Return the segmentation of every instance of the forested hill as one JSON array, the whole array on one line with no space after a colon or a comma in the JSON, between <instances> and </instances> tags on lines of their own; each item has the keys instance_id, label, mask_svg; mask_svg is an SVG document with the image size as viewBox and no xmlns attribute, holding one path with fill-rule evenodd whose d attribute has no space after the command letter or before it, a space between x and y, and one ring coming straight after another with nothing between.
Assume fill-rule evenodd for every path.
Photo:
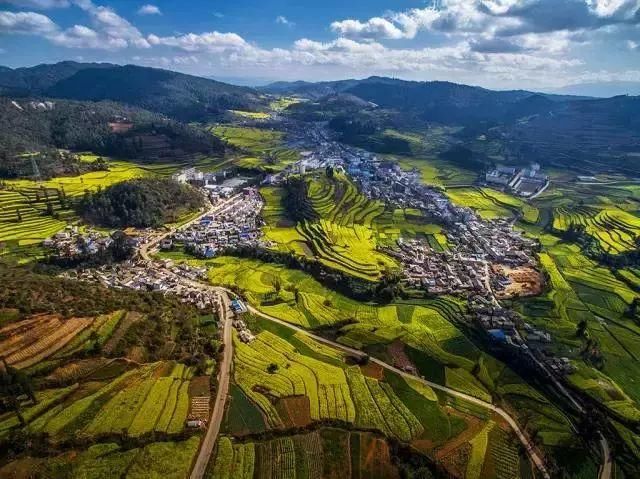
<instances>
[{"instance_id":1,"label":"forested hill","mask_svg":"<svg viewBox=\"0 0 640 479\"><path fill-rule=\"evenodd\" d=\"M43 101L23 99L0 98L0 177L19 177L32 174L31 162L27 154L38 153L41 157L39 163L42 175L72 173L77 169L71 165L55 164L70 157L54 154L55 150L90 151L99 154L121 158L129 158L147 161L178 161L194 156L223 155L225 147L220 140L201 129L169 119L162 115L112 102L85 102L62 100Z\"/></svg>"},{"instance_id":2,"label":"forested hill","mask_svg":"<svg viewBox=\"0 0 640 479\"><path fill-rule=\"evenodd\" d=\"M165 70L131 65L121 66L106 64L85 64L70 62L63 62L53 65L42 65L30 68L0 70L0 94L11 96L19 95L94 101L107 100L117 101L167 115L177 119L188 121L208 120L228 109L252 110L260 105L259 94L250 88L235 86L212 80Z\"/></svg>"},{"instance_id":3,"label":"forested hill","mask_svg":"<svg viewBox=\"0 0 640 479\"><path fill-rule=\"evenodd\" d=\"M0 67L0 94L11 96L27 96L40 95L58 82L67 78L82 70L89 68L112 68L116 65L105 63L81 63L70 61L66 61L53 64L44 64L31 67L26 67L13 69L5 67Z\"/></svg>"},{"instance_id":4,"label":"forested hill","mask_svg":"<svg viewBox=\"0 0 640 479\"><path fill-rule=\"evenodd\" d=\"M204 197L193 187L167 179L156 179L144 178L116 184L104 190L85 196L79 206L79 211L85 220L91 223L106 227L116 227L121 228L131 226L140 228L151 227L160 227L165 224L175 222L183 215L197 210L205 205Z\"/></svg>"}]
</instances>

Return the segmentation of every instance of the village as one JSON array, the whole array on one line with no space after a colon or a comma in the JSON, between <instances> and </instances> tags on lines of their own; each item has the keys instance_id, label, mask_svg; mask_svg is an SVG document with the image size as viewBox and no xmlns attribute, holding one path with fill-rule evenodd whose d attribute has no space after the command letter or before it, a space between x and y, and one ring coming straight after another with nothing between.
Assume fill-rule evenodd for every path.
<instances>
[{"instance_id":1,"label":"village","mask_svg":"<svg viewBox=\"0 0 640 479\"><path fill-rule=\"evenodd\" d=\"M448 247L447 251L435 251L426 240L398 240L396 249L384 249L387 253L398 259L403 267L404 280L409 286L422 289L432 294L462 295L467 298L471 316L495 344L504 345L537 361L541 360L556 374L569 374L574 370L568 358L556 358L547 346L553 341L550 334L522 321L517 313L501 306L499 300L541 294L545 281L539 270L536 254L540 248L540 244L514 228L512 222L502 219L488 221L480 218L471 208L456 206L439 189L422 184L418 170L404 170L396 163L380 160L375 154L333 141L322 128L295 132L304 137L297 145L309 149L298 162L281 175L293 173L303 174L314 169L330 167L348 174L368 198L381 200L393 208L414 208L422 211L426 219L444 225ZM543 192L548 185L548 178L540 172L539 166L534 164L528 169L500 169L500 175L510 174L507 184L523 197L532 197Z\"/></svg>"},{"instance_id":2,"label":"village","mask_svg":"<svg viewBox=\"0 0 640 479\"><path fill-rule=\"evenodd\" d=\"M263 205L263 201L256 188L249 187L242 189L241 193L232 196L223 209L219 210L214 214L208 214L203 216L196 222L181 230L177 231L168 238L163 240L160 245L160 249L167 250L172 249L175 243L183 244L185 250L197 257L204 258L212 258L221 250L243 246L261 246L261 232L262 220L260 215Z\"/></svg>"},{"instance_id":3,"label":"village","mask_svg":"<svg viewBox=\"0 0 640 479\"><path fill-rule=\"evenodd\" d=\"M281 173L268 175L263 180L263 184L278 184L291 174L304 174L313 170L330 168L349 175L367 198L379 200L395 208L415 208L422 212L426 220L443 225L448 247L437 251L424 239L398 239L396 248L389 248L384 251L400 261L406 286L436 295L457 295L467 297L470 310L477 324L493 341L530 354L530 346L540 350L552 340L548 333L522 324L515 313L500 306L499 299L540 294L544 280L538 269L536 255L540 245L516 230L511 222L501 219L488 221L479 218L471 208L456 206L438 189L422 184L418 172L404 170L394 163L380 159L374 154L333 141L322 127L295 132L296 147L305 148L299 161L286 167ZM260 215L264 204L257 188L247 185L248 179L228 174L209 174L190 168L173 175L176 181L187 182L206 191L213 206L212 211L161 239L159 249L165 251L180 247L197 257L208 259L241 246L270 247L261 239L263 222ZM201 291L190 282L205 278L203 270L165 260L157 264L137 260L124 264L77 272L78 279L98 281L108 286L132 288L174 293L183 300L205 308L213 304L214 298ZM566 373L570 370L570 363L552 356L545 356L545 360L554 371ZM81 243L70 234L63 239L58 237L53 246L62 251L74 243ZM241 318L233 322L245 342L253 338ZM537 178L538 170L532 166L532 173L518 172L517 184ZM99 245L105 243L98 238L90 238ZM140 239L141 244L150 240L148 235Z\"/></svg>"},{"instance_id":4,"label":"village","mask_svg":"<svg viewBox=\"0 0 640 479\"><path fill-rule=\"evenodd\" d=\"M106 250L113 244L113 237L91 229L82 232L77 226L68 226L62 231L57 233L43 242L43 247L52 255L59 258L71 258L94 255Z\"/></svg>"}]
</instances>

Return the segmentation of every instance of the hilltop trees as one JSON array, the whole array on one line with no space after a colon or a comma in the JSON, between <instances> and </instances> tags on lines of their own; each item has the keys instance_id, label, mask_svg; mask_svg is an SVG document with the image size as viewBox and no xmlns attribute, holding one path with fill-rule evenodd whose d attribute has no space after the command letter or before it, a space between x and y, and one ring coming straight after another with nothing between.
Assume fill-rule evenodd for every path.
<instances>
[{"instance_id":1,"label":"hilltop trees","mask_svg":"<svg viewBox=\"0 0 640 479\"><path fill-rule=\"evenodd\" d=\"M138 179L117 184L99 192L86 194L78 208L81 215L89 222L108 227L158 227L177 220L180 216L204 206L204 197L192 187L167 179Z\"/></svg>"}]
</instances>

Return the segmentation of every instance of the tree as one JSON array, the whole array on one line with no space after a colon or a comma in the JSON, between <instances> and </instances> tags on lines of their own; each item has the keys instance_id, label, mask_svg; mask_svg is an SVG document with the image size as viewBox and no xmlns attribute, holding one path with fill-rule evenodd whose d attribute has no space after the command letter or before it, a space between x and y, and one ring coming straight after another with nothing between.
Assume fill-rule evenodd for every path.
<instances>
[{"instance_id":1,"label":"tree","mask_svg":"<svg viewBox=\"0 0 640 479\"><path fill-rule=\"evenodd\" d=\"M16 212L17 220L18 222L22 222L23 219L19 208L16 208Z\"/></svg>"},{"instance_id":2,"label":"tree","mask_svg":"<svg viewBox=\"0 0 640 479\"><path fill-rule=\"evenodd\" d=\"M276 295L280 295L279 294L282 288L282 284L279 276L276 276L274 279L272 285L273 283L274 290Z\"/></svg>"},{"instance_id":3,"label":"tree","mask_svg":"<svg viewBox=\"0 0 640 479\"><path fill-rule=\"evenodd\" d=\"M578 324L576 330L576 336L579 337L584 337L586 332L587 326L587 321L583 319Z\"/></svg>"},{"instance_id":4,"label":"tree","mask_svg":"<svg viewBox=\"0 0 640 479\"><path fill-rule=\"evenodd\" d=\"M334 177L334 170L333 166L327 166L326 169L326 176L331 179L335 178Z\"/></svg>"},{"instance_id":5,"label":"tree","mask_svg":"<svg viewBox=\"0 0 640 479\"><path fill-rule=\"evenodd\" d=\"M299 302L300 296L299 288L296 286L293 291L294 293L294 299L296 304L300 303Z\"/></svg>"},{"instance_id":6,"label":"tree","mask_svg":"<svg viewBox=\"0 0 640 479\"><path fill-rule=\"evenodd\" d=\"M30 378L22 372L8 365L5 358L3 356L0 374L0 397L6 408L13 410L21 424L24 425L25 421L21 411L21 396L27 396L35 405L36 399L32 383Z\"/></svg>"},{"instance_id":7,"label":"tree","mask_svg":"<svg viewBox=\"0 0 640 479\"><path fill-rule=\"evenodd\" d=\"M271 374L275 374L279 369L279 367L278 365L274 363L270 363L267 368L267 372Z\"/></svg>"}]
</instances>

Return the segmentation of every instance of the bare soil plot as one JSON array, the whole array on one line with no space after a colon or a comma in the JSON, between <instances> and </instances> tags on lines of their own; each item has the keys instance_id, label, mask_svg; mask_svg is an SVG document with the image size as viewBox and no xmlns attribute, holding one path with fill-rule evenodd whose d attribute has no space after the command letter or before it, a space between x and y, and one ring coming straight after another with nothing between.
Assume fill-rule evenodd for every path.
<instances>
[{"instance_id":1,"label":"bare soil plot","mask_svg":"<svg viewBox=\"0 0 640 479\"><path fill-rule=\"evenodd\" d=\"M384 376L384 369L377 363L370 362L365 365L361 365L360 368L361 372L366 376L373 378L377 380L382 380Z\"/></svg>"},{"instance_id":2,"label":"bare soil plot","mask_svg":"<svg viewBox=\"0 0 640 479\"><path fill-rule=\"evenodd\" d=\"M390 344L387 348L389 356L391 357L393 362L393 366L406 371L417 371L416 367L405 352L405 346L403 342L398 339Z\"/></svg>"},{"instance_id":3,"label":"bare soil plot","mask_svg":"<svg viewBox=\"0 0 640 479\"><path fill-rule=\"evenodd\" d=\"M539 295L542 291L544 283L544 278L540 272L531 267L527 266L512 268L502 265L492 265L493 273L505 275L511 282L502 290L496 292L496 296L501 299L508 298L517 297L534 296Z\"/></svg>"},{"instance_id":4,"label":"bare soil plot","mask_svg":"<svg viewBox=\"0 0 640 479\"><path fill-rule=\"evenodd\" d=\"M312 419L310 413L310 401L308 396L289 396L277 400L275 406L286 427L305 427L312 423Z\"/></svg>"}]
</instances>

